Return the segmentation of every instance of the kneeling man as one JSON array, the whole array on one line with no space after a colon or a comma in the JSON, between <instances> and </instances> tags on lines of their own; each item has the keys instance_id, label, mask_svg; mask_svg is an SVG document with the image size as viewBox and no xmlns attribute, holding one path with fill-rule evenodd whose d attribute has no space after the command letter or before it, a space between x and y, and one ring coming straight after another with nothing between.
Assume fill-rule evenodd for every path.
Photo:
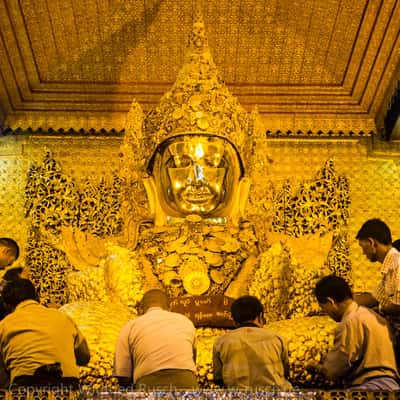
<instances>
[{"instance_id":1,"label":"kneeling man","mask_svg":"<svg viewBox=\"0 0 400 400\"><path fill-rule=\"evenodd\" d=\"M335 331L334 346L328 353L320 369L327 377L333 380L341 380L345 388L352 390L371 390L392 391L400 389L397 382L398 376L391 331L388 322L382 317L373 311L357 304L353 299L352 292L347 282L341 277L332 275L322 278L316 285L315 294L322 310L339 324Z\"/></svg>"},{"instance_id":2,"label":"kneeling man","mask_svg":"<svg viewBox=\"0 0 400 400\"><path fill-rule=\"evenodd\" d=\"M233 302L231 308L231 315L237 326L236 329L216 339L213 348L213 366L215 383L228 388L250 389L272 388L283 391L291 390L292 386L287 379L288 373L288 358L286 346L282 338L272 331L264 328L263 306L257 298L252 296L243 296Z\"/></svg>"}]
</instances>

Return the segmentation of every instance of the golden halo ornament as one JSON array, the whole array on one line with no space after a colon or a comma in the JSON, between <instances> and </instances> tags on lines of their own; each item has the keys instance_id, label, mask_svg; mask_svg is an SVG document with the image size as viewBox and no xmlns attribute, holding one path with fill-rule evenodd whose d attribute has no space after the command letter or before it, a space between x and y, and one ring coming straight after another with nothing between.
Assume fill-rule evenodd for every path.
<instances>
[{"instance_id":1,"label":"golden halo ornament","mask_svg":"<svg viewBox=\"0 0 400 400\"><path fill-rule=\"evenodd\" d=\"M183 284L184 288L189 294L196 295L200 295L205 293L208 289L210 285L210 280L207 274L198 271L194 271L186 276L183 280Z\"/></svg>"}]
</instances>

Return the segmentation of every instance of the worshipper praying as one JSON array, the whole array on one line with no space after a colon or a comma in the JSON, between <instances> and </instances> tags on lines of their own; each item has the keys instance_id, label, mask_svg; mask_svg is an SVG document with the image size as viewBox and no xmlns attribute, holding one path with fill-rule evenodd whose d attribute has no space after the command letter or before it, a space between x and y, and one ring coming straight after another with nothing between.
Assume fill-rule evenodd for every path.
<instances>
[{"instance_id":1,"label":"worshipper praying","mask_svg":"<svg viewBox=\"0 0 400 400\"><path fill-rule=\"evenodd\" d=\"M166 293L158 289L151 289L144 294L139 307L139 311L142 315L123 326L116 344L114 363L114 374L117 378L121 386L135 385L135 389L148 390L155 390L164 389L172 391L176 389L193 389L198 387L195 372L195 328L192 322L185 315L169 311L169 301Z\"/></svg>"},{"instance_id":2,"label":"worshipper praying","mask_svg":"<svg viewBox=\"0 0 400 400\"><path fill-rule=\"evenodd\" d=\"M287 349L284 340L274 332L264 327L263 307L260 301L255 296L242 296L234 301L231 306L231 315L238 328L217 338L213 347L213 366L214 382L224 387L242 389L270 388L287 391L292 389L292 385L287 379L289 372Z\"/></svg>"},{"instance_id":3,"label":"worshipper praying","mask_svg":"<svg viewBox=\"0 0 400 400\"><path fill-rule=\"evenodd\" d=\"M3 301L11 311L0 323L0 388L6 388L10 386L67 386L75 389L79 387L79 367L88 364L90 357L88 346L86 341L74 322L69 316L58 310L47 308L39 304L37 294L34 286L30 280L20 278L6 283L2 291Z\"/></svg>"},{"instance_id":4,"label":"worshipper praying","mask_svg":"<svg viewBox=\"0 0 400 400\"><path fill-rule=\"evenodd\" d=\"M369 307L373 307L391 323L395 338L395 350L398 367L400 364L400 252L398 248L398 241L392 242L392 237L390 228L385 222L377 218L373 218L364 223L357 234L356 238L365 256L372 262L377 262L381 264L381 278L379 282L376 286L373 293L355 293L354 299L358 304Z\"/></svg>"},{"instance_id":5,"label":"worshipper praying","mask_svg":"<svg viewBox=\"0 0 400 400\"><path fill-rule=\"evenodd\" d=\"M393 391L400 389L397 379L399 378L397 370L390 325L384 318L372 310L357 304L353 299L353 295L349 285L343 278L334 275L330 275L320 279L315 288L315 295L323 311L339 324L335 330L333 347L326 356L322 364L310 366L316 367L331 380L340 382L347 390L370 390Z\"/></svg>"},{"instance_id":6,"label":"worshipper praying","mask_svg":"<svg viewBox=\"0 0 400 400\"><path fill-rule=\"evenodd\" d=\"M19 247L17 243L14 239L6 237L2 237L0 240L0 270L6 269L0 282L0 321L6 316L7 312L6 308L2 299L1 293L5 285L8 281L12 281L16 279L22 278L27 278L25 269L22 267L16 267L12 265L19 257L20 251Z\"/></svg>"},{"instance_id":7,"label":"worshipper praying","mask_svg":"<svg viewBox=\"0 0 400 400\"><path fill-rule=\"evenodd\" d=\"M392 238L390 229L386 223L378 218L374 218L365 222L357 233L356 238L365 256L372 262L377 262L382 264L381 269L382 278L376 287L373 293L364 293L356 294L355 299L360 305L371 307L378 306L381 311L391 318L394 324L400 326L400 253L396 247L392 245Z\"/></svg>"}]
</instances>

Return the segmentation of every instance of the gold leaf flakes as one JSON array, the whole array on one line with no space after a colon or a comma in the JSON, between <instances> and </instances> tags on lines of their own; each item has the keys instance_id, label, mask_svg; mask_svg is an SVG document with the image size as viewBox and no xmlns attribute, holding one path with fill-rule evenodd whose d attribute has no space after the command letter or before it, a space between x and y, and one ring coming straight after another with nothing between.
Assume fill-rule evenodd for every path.
<instances>
[{"instance_id":1,"label":"gold leaf flakes","mask_svg":"<svg viewBox=\"0 0 400 400\"><path fill-rule=\"evenodd\" d=\"M214 269L212 270L211 270L210 274L212 281L216 283L217 284L222 284L224 281L225 277L223 273L220 270Z\"/></svg>"},{"instance_id":2,"label":"gold leaf flakes","mask_svg":"<svg viewBox=\"0 0 400 400\"><path fill-rule=\"evenodd\" d=\"M181 260L180 256L176 253L172 253L168 255L165 260L165 265L169 267L174 267L179 265L181 261Z\"/></svg>"}]
</instances>

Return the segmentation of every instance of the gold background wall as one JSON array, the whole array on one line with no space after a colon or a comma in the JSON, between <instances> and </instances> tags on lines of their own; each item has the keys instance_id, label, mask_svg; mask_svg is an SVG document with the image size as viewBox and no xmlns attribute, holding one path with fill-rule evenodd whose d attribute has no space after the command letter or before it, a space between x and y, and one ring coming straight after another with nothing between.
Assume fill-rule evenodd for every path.
<instances>
[{"instance_id":1,"label":"gold background wall","mask_svg":"<svg viewBox=\"0 0 400 400\"><path fill-rule=\"evenodd\" d=\"M354 238L362 223L368 218L379 217L390 225L394 239L400 238L400 221L398 217L398 206L400 198L399 168L397 158L396 143L390 143L390 152L385 142L376 142L370 137L334 139L326 138L275 138L267 138L268 153L266 157L268 168L265 175L267 181L253 183L257 185L267 184L268 180L272 181L274 187L278 191L286 180L290 180L294 190L302 182L313 178L328 159L333 160L337 174L346 176L349 180L350 192L350 215L348 227L354 286L356 290L371 289L379 274L379 266L368 262L362 254ZM25 218L24 191L29 168L33 163L41 164L46 151L50 151L53 157L61 165L63 173L71 176L79 187L87 180L97 184L102 177L107 181L112 179L113 175L118 174L121 137L112 137L98 136L88 137L67 135L54 137L23 134L3 137L0 141L0 188L2 195L0 199L0 236L9 236L14 238L21 244L22 256L19 264L24 263L29 221Z\"/></svg>"}]
</instances>

